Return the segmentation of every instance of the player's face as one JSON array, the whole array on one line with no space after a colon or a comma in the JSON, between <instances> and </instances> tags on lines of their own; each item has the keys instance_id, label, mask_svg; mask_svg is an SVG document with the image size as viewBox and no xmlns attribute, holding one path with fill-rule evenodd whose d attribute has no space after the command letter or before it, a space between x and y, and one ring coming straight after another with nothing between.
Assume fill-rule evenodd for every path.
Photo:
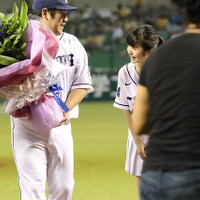
<instances>
[{"instance_id":1,"label":"player's face","mask_svg":"<svg viewBox=\"0 0 200 200\"><path fill-rule=\"evenodd\" d=\"M135 44L134 47L133 47L129 45L127 47L127 51L130 57L131 62L135 64L137 63L142 64L144 63L147 57L147 56L142 47L140 44Z\"/></svg>"},{"instance_id":2,"label":"player's face","mask_svg":"<svg viewBox=\"0 0 200 200\"><path fill-rule=\"evenodd\" d=\"M55 10L55 16L53 17L52 18L49 12L48 15L48 20L46 22L47 26L53 31L55 35L61 35L63 31L65 25L68 20L67 16L66 15L66 11L64 10Z\"/></svg>"}]
</instances>

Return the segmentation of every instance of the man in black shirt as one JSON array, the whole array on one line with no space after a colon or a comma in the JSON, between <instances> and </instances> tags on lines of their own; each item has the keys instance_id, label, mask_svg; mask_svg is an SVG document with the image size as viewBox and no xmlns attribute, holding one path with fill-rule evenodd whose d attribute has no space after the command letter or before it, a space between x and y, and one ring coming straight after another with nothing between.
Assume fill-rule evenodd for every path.
<instances>
[{"instance_id":1,"label":"man in black shirt","mask_svg":"<svg viewBox=\"0 0 200 200\"><path fill-rule=\"evenodd\" d=\"M141 134L146 125L150 123L150 137L147 149L147 156L144 161L141 188L141 200L200 200L200 0L172 0L181 6L185 7L188 18L190 22L185 33L174 38L167 42L151 55L145 64L142 70L135 103L133 124L134 123L135 134Z\"/></svg>"}]
</instances>

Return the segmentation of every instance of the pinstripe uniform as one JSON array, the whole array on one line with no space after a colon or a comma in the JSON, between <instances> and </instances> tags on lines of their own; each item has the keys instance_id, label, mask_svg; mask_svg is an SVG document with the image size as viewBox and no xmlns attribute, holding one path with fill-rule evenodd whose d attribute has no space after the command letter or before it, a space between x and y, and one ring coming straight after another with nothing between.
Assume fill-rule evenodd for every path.
<instances>
[{"instance_id":1,"label":"pinstripe uniform","mask_svg":"<svg viewBox=\"0 0 200 200\"><path fill-rule=\"evenodd\" d=\"M49 200L70 200L72 195L74 184L74 179L73 175L74 169L73 141L71 131L70 119L65 124L55 128L46 133L39 133L35 131L35 127L32 126L29 120L17 118L11 118L11 124L13 140L13 151L17 168L22 200L46 200L45 193L46 180L47 182L47 189L49 196ZM65 65L66 69L59 74L58 81L59 79L58 85L63 88L60 95L61 99L65 102L70 91L74 89L82 88L86 88L88 93L93 91L92 83L90 73L88 66L88 60L87 55L83 47L76 37L67 33L64 33L58 37L60 47L56 57L56 67ZM69 118L77 118L78 116L78 105L70 113Z\"/></svg>"},{"instance_id":2,"label":"pinstripe uniform","mask_svg":"<svg viewBox=\"0 0 200 200\"><path fill-rule=\"evenodd\" d=\"M119 70L118 77L118 83L117 92L114 104L113 106L120 109L124 110L128 110L131 112L133 111L134 97L135 99L137 89L137 85L139 80L139 76L136 71L133 63L130 62ZM137 148L130 130L128 132L127 148L126 155L126 159L125 170L130 174L136 176L141 176L141 173L143 161L142 160L139 156L137 152ZM148 140L148 136L147 135L143 135L139 137L141 137L142 141L146 144Z\"/></svg>"}]
</instances>

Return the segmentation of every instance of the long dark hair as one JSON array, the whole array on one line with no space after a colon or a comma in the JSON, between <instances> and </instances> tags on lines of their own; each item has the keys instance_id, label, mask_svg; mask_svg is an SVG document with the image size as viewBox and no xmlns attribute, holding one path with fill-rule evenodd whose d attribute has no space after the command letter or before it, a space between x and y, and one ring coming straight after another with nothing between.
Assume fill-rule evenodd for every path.
<instances>
[{"instance_id":1,"label":"long dark hair","mask_svg":"<svg viewBox=\"0 0 200 200\"><path fill-rule=\"evenodd\" d=\"M157 34L156 30L154 29L152 25L143 25L135 29L128 35L126 40L127 44L133 47L134 47L136 43L139 43L141 45L145 52L155 48L164 42L164 40L161 36Z\"/></svg>"}]
</instances>

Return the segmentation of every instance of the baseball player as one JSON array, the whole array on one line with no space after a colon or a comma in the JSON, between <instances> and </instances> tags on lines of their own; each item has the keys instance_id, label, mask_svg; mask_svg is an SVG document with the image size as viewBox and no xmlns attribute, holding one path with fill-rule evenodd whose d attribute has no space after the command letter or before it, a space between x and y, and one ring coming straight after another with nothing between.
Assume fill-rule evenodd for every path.
<instances>
[{"instance_id":1,"label":"baseball player","mask_svg":"<svg viewBox=\"0 0 200 200\"><path fill-rule=\"evenodd\" d=\"M162 37L158 36L155 30L152 26L148 25L144 25L137 28L131 32L128 36L126 40L128 45L127 47L127 51L130 57L131 62L122 67L119 71L118 76L118 84L116 98L113 106L120 109L124 110L125 117L129 128L128 133L127 147L125 168L126 172L136 177L136 181L139 192L140 190L140 180L143 161L145 157L145 147L148 141L148 135L135 136L133 129L132 120L133 115L132 115L137 88L137 86L139 79L140 72L145 61L152 52L157 46L163 42Z\"/></svg>"},{"instance_id":2,"label":"baseball player","mask_svg":"<svg viewBox=\"0 0 200 200\"><path fill-rule=\"evenodd\" d=\"M92 92L93 88L90 73L88 66L88 58L85 50L77 38L70 34L63 32L64 26L68 20L65 14L70 10L75 10L78 8L69 6L66 0L34 0L33 4L33 8L41 17L40 27L48 27L57 37L59 41L59 50L56 57L56 67L60 67L64 65L67 68L59 74L59 80L58 85L64 89L60 92L60 97L70 110L70 112L64 114L63 119L59 126L54 128L48 132L40 133L36 132L29 120L18 118L11 118L12 138L13 152L17 168L19 183L21 200L45 200L46 198L45 192L46 182L47 184L47 192L49 196L49 200L71 200L74 186L74 179L73 175L74 171L74 162L73 141L71 131L70 118L78 118L78 105L82 100L86 94Z\"/></svg>"}]
</instances>

